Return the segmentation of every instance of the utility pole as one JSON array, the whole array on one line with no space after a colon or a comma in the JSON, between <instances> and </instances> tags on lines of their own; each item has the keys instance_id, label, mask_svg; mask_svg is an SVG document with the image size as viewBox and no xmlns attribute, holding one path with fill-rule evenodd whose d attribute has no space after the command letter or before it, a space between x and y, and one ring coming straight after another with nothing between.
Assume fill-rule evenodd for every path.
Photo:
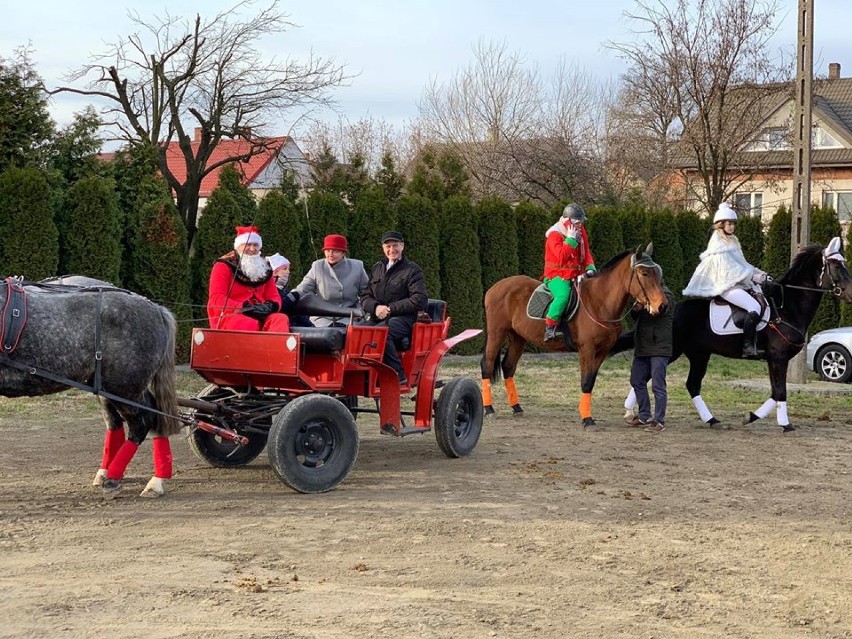
<instances>
[{"instance_id":1,"label":"utility pole","mask_svg":"<svg viewBox=\"0 0 852 639\"><path fill-rule=\"evenodd\" d=\"M811 172L813 48L813 10L814 0L798 0L797 63L795 105L793 123L794 143L792 220L791 231L791 260L810 242ZM787 381L793 383L806 383L805 349L789 362Z\"/></svg>"}]
</instances>

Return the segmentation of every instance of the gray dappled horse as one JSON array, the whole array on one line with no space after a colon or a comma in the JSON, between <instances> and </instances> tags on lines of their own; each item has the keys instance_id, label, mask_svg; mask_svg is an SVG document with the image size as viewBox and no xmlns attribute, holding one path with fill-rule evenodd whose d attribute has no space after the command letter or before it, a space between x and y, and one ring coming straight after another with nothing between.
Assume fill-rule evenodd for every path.
<instances>
[{"instance_id":1,"label":"gray dappled horse","mask_svg":"<svg viewBox=\"0 0 852 639\"><path fill-rule=\"evenodd\" d=\"M118 491L127 466L149 431L153 432L154 474L141 495L155 497L164 494L163 481L172 475L172 458L168 437L180 430L175 392L175 318L168 310L139 295L117 288L106 282L79 276L70 276L26 284L26 322L15 349L0 362L0 395L10 397L47 395L65 390L70 386L57 380L66 380L92 388L99 382L101 391L137 403L139 407L99 396L107 429L102 462L93 482L109 497ZM3 299L9 285L3 283ZM99 381L96 368L98 359L100 363ZM128 429L127 438L123 427L126 422Z\"/></svg>"}]
</instances>

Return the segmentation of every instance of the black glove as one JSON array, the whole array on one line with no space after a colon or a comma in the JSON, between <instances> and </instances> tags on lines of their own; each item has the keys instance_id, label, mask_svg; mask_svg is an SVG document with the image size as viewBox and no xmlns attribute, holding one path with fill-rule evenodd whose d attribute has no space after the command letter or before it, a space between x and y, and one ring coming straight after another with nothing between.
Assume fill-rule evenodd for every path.
<instances>
[{"instance_id":1,"label":"black glove","mask_svg":"<svg viewBox=\"0 0 852 639\"><path fill-rule=\"evenodd\" d=\"M257 320L262 321L269 315L276 311L276 307L275 303L271 301L253 304L246 303L244 306L243 314Z\"/></svg>"},{"instance_id":2,"label":"black glove","mask_svg":"<svg viewBox=\"0 0 852 639\"><path fill-rule=\"evenodd\" d=\"M288 310L299 301L300 297L299 293L295 291L291 291L283 297L282 302L282 310L286 311Z\"/></svg>"}]
</instances>

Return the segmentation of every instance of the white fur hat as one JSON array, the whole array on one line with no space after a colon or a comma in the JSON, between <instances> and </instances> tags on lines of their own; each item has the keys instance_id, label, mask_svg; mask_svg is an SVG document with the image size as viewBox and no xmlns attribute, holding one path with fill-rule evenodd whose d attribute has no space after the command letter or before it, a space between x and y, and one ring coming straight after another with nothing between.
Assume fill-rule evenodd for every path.
<instances>
[{"instance_id":1,"label":"white fur hat","mask_svg":"<svg viewBox=\"0 0 852 639\"><path fill-rule=\"evenodd\" d=\"M277 270L277 269L290 264L290 261L286 257L282 256L278 253L276 253L267 257L267 261L268 261L273 271Z\"/></svg>"}]
</instances>

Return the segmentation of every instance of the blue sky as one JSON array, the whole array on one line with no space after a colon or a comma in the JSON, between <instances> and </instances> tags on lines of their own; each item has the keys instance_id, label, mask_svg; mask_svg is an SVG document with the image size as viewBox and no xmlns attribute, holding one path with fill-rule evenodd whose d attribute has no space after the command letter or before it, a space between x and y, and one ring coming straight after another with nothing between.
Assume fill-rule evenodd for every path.
<instances>
[{"instance_id":1,"label":"blue sky","mask_svg":"<svg viewBox=\"0 0 852 639\"><path fill-rule=\"evenodd\" d=\"M623 41L629 37L624 11L636 9L634 0L551 1L461 0L293 0L279 5L297 27L263 43L264 49L276 55L299 57L312 50L317 55L335 58L358 76L336 92L339 110L352 121L368 115L397 125L416 117L418 99L430 78L447 79L471 60L471 46L480 38L505 41L511 50L523 52L527 60L548 73L562 54L582 69L602 79L615 79L625 67L601 44L608 40ZM233 0L173 0L167 4L149 1L37 0L7 5L0 26L0 55L9 56L16 46L31 43L35 64L49 87L61 83L62 74L83 64L106 43L130 32L128 9L146 16L168 13L190 17L200 12L205 18L234 4ZM815 0L815 72L825 74L829 62L841 62L843 76L852 75L852 46L848 34L852 13L850 0ZM797 1L780 2L782 22L775 44L794 51L796 29ZM50 113L62 124L88 102L83 98L69 96L53 100ZM282 130L269 133L286 133L289 125L282 122Z\"/></svg>"}]
</instances>

